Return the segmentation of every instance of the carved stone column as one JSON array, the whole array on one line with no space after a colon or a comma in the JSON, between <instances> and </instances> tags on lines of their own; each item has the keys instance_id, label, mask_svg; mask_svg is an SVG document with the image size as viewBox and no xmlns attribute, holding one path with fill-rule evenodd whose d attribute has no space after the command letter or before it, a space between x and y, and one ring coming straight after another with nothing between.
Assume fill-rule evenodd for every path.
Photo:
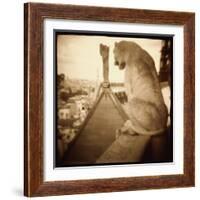
<instances>
[{"instance_id":1,"label":"carved stone column","mask_svg":"<svg viewBox=\"0 0 200 200\"><path fill-rule=\"evenodd\" d=\"M104 78L103 84L104 88L105 86L109 87L109 47L105 45L101 44L100 45L100 55L102 56L103 66L103 80Z\"/></svg>"}]
</instances>

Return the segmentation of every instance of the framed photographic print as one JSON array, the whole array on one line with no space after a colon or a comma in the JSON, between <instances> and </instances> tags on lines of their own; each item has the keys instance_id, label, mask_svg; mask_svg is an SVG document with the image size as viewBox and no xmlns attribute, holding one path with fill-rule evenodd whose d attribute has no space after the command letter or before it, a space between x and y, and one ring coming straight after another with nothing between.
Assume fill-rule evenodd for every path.
<instances>
[{"instance_id":1,"label":"framed photographic print","mask_svg":"<svg viewBox=\"0 0 200 200\"><path fill-rule=\"evenodd\" d=\"M24 11L24 29L25 33L24 50L25 90L24 101L25 118L24 129L24 195L29 196L62 195L83 193L125 191L147 189L194 186L194 108L195 38L195 13L97 7L33 3L26 3Z\"/></svg>"}]
</instances>

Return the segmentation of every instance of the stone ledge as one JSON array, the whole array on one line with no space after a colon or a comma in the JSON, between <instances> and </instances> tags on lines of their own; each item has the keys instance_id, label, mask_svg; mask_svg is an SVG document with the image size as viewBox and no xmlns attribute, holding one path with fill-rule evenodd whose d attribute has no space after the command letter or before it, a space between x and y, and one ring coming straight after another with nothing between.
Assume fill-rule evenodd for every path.
<instances>
[{"instance_id":1,"label":"stone ledge","mask_svg":"<svg viewBox=\"0 0 200 200\"><path fill-rule=\"evenodd\" d=\"M127 135L121 135L120 137L116 139L106 151L97 159L96 163L120 163L125 162L123 163L132 162L140 162L142 158L146 147L151 137L149 136L143 136L133 135L135 136Z\"/></svg>"}]
</instances>

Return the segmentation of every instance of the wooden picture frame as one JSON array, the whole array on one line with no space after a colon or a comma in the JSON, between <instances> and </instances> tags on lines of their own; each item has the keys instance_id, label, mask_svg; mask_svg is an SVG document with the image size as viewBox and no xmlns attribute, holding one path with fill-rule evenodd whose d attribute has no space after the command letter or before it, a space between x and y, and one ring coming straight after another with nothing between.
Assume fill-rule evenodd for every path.
<instances>
[{"instance_id":1,"label":"wooden picture frame","mask_svg":"<svg viewBox=\"0 0 200 200\"><path fill-rule=\"evenodd\" d=\"M168 188L179 187L185 187L194 186L195 167L194 162L195 157L194 152L194 143L195 99L195 14L186 12L157 11L153 10L124 9L120 8L93 7L68 5L33 3L27 3L24 7L24 195L29 196L64 195L71 194L105 192L126 191L146 189ZM52 181L44 182L43 177L44 172L43 157L43 144L44 140L43 133L43 118L44 120L43 109L44 105L43 98L43 80L45 75L43 68L43 27L45 19L58 19L77 20L111 22L122 22L139 24L179 25L184 27L184 174L134 177L126 177L103 179L73 180Z\"/></svg>"}]
</instances>

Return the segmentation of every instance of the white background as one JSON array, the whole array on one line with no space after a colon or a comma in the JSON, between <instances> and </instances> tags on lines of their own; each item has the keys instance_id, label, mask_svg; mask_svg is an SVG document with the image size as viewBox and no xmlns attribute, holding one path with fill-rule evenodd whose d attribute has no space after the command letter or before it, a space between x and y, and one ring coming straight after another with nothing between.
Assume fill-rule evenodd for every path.
<instances>
[{"instance_id":1,"label":"white background","mask_svg":"<svg viewBox=\"0 0 200 200\"><path fill-rule=\"evenodd\" d=\"M20 0L3 0L0 5L0 57L0 89L1 93L0 104L0 127L1 131L0 150L0 156L1 160L0 165L0 193L1 199L23 199L23 131L23 3L26 1ZM200 118L197 112L200 108L199 90L200 80L196 78L196 145L196 187L194 188L167 189L126 192L79 195L56 197L48 197L44 199L99 199L138 199L143 200L143 199L166 200L178 198L183 200L186 199L199 199L200 193L200 138L199 134L200 128ZM155 9L167 10L192 11L196 13L196 66L200 66L200 46L197 46L200 42L200 1L196 0L169 0L165 1L159 0L102 0L96 1L92 0L50 1L49 2L66 3L88 5L110 6L121 7ZM196 77L200 75L199 67L196 68Z\"/></svg>"}]
</instances>

